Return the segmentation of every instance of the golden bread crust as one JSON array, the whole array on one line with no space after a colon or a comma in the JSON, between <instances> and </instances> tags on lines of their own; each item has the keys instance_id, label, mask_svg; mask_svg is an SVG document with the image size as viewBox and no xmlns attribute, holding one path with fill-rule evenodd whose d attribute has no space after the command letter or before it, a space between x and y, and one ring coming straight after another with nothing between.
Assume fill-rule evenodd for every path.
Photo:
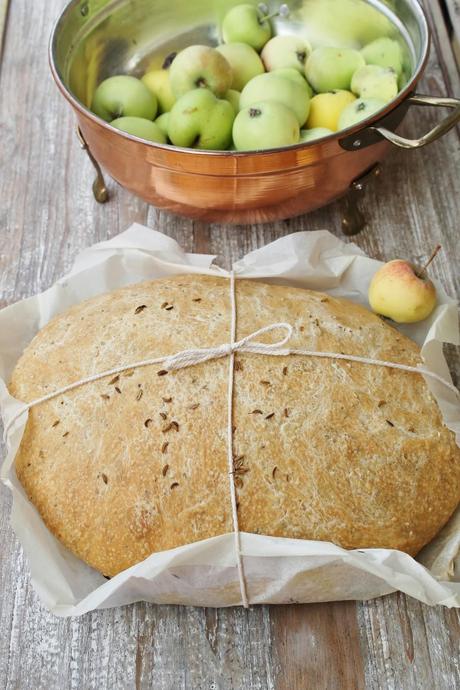
<instances>
[{"instance_id":1,"label":"golden bread crust","mask_svg":"<svg viewBox=\"0 0 460 690\"><path fill-rule=\"evenodd\" d=\"M451 432L443 425L438 407L420 375L360 364L295 356L280 358L251 354L236 355L234 406L234 446L240 530L268 535L332 541L346 548L396 548L415 555L442 528L460 501L460 451ZM158 376L161 366L140 369L81 387L32 409L16 462L17 475L50 530L74 553L109 577L136 563L152 553L232 531L226 447L227 358ZM79 304L50 322L27 347L14 372L9 390L17 398L27 402L91 374L134 361L175 353L185 348L219 345L229 340L229 287L227 279L188 275L133 285ZM348 353L415 365L421 361L418 346L368 311L352 303L305 290L237 280L238 339L274 322L287 321L295 327L291 347ZM266 343L278 337L278 333L265 336Z\"/></svg>"}]
</instances>

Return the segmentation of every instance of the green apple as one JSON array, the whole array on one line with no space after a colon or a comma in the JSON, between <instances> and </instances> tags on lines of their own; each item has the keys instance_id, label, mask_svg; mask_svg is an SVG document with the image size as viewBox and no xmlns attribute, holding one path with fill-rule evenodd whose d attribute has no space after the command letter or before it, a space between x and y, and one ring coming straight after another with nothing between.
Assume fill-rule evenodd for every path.
<instances>
[{"instance_id":1,"label":"green apple","mask_svg":"<svg viewBox=\"0 0 460 690\"><path fill-rule=\"evenodd\" d=\"M194 45L186 48L179 53L172 63L169 72L172 91L177 98L197 88L202 88L210 90L217 96L222 96L232 87L233 75L230 65L223 55L215 49L205 45Z\"/></svg>"},{"instance_id":2,"label":"green apple","mask_svg":"<svg viewBox=\"0 0 460 690\"><path fill-rule=\"evenodd\" d=\"M167 138L169 136L168 132L169 128L169 112L166 112L162 114L155 120L155 123L160 129L164 134Z\"/></svg>"},{"instance_id":3,"label":"green apple","mask_svg":"<svg viewBox=\"0 0 460 690\"><path fill-rule=\"evenodd\" d=\"M267 71L271 71L284 68L292 68L304 75L306 62L311 52L311 45L304 39L298 36L282 35L278 35L269 40L263 49L261 57Z\"/></svg>"},{"instance_id":4,"label":"green apple","mask_svg":"<svg viewBox=\"0 0 460 690\"><path fill-rule=\"evenodd\" d=\"M225 15L222 25L222 32L224 43L246 43L257 51L260 51L272 36L272 28L270 20L263 12L254 5L248 4L241 4L234 7Z\"/></svg>"},{"instance_id":5,"label":"green apple","mask_svg":"<svg viewBox=\"0 0 460 690\"><path fill-rule=\"evenodd\" d=\"M372 65L376 65L393 69L399 78L403 71L403 52L399 43L395 40L386 37L382 37L375 40L364 47L361 51L361 53L365 60L366 64Z\"/></svg>"},{"instance_id":6,"label":"green apple","mask_svg":"<svg viewBox=\"0 0 460 690\"><path fill-rule=\"evenodd\" d=\"M338 125L338 129L340 130L355 126L360 122L370 117L385 107L386 105L385 101L378 99L358 99L346 107L341 114Z\"/></svg>"},{"instance_id":7,"label":"green apple","mask_svg":"<svg viewBox=\"0 0 460 690\"><path fill-rule=\"evenodd\" d=\"M256 77L248 83L241 94L240 105L241 109L263 101L273 101L280 102L289 108L296 114L300 127L304 124L308 118L310 106L310 98L308 88L295 81L272 73L266 73Z\"/></svg>"},{"instance_id":8,"label":"green apple","mask_svg":"<svg viewBox=\"0 0 460 690\"><path fill-rule=\"evenodd\" d=\"M370 42L382 36L387 36L396 27L389 18L390 13L384 13L384 6L389 4L389 0L384 0L380 2L355 0L303 0L305 1L292 3L295 7L296 18L305 28L315 45L356 48L364 46ZM402 0L397 0L398 4Z\"/></svg>"},{"instance_id":9,"label":"green apple","mask_svg":"<svg viewBox=\"0 0 460 690\"><path fill-rule=\"evenodd\" d=\"M282 103L274 101L261 101L241 110L235 120L233 127L233 140L237 150L262 150L288 146L299 143L300 134L298 121L294 113Z\"/></svg>"},{"instance_id":10,"label":"green apple","mask_svg":"<svg viewBox=\"0 0 460 690\"><path fill-rule=\"evenodd\" d=\"M154 119L158 108L157 99L141 81L135 77L124 75L110 77L103 81L97 88L92 99L91 110L97 115L108 122L121 117L130 116L144 118L150 120Z\"/></svg>"},{"instance_id":11,"label":"green apple","mask_svg":"<svg viewBox=\"0 0 460 690\"><path fill-rule=\"evenodd\" d=\"M227 100L233 107L235 112L235 116L239 112L240 108L240 100L241 96L240 92L235 90L231 89L225 94L224 99Z\"/></svg>"},{"instance_id":12,"label":"green apple","mask_svg":"<svg viewBox=\"0 0 460 690\"><path fill-rule=\"evenodd\" d=\"M142 81L149 90L154 94L157 99L160 113L169 112L174 104L176 99L172 90L170 81L169 70L165 69L158 70L153 70L148 72L142 77Z\"/></svg>"},{"instance_id":13,"label":"green apple","mask_svg":"<svg viewBox=\"0 0 460 690\"><path fill-rule=\"evenodd\" d=\"M343 111L349 104L354 102L356 98L354 94L345 90L335 90L330 92L318 94L311 99L310 112L307 122L308 129L317 128L325 128L335 131L337 130L340 116Z\"/></svg>"},{"instance_id":14,"label":"green apple","mask_svg":"<svg viewBox=\"0 0 460 690\"><path fill-rule=\"evenodd\" d=\"M228 43L217 46L217 50L221 53L231 66L233 73L232 90L241 91L248 82L254 77L265 72L264 66L257 52L250 46L244 43Z\"/></svg>"},{"instance_id":15,"label":"green apple","mask_svg":"<svg viewBox=\"0 0 460 690\"><path fill-rule=\"evenodd\" d=\"M313 90L308 82L307 82L305 77L301 75L299 71L295 69L291 68L282 68L271 71L270 74L271 74L283 77L284 78L290 79L298 84L304 88L306 87L309 96L311 99L314 95Z\"/></svg>"},{"instance_id":16,"label":"green apple","mask_svg":"<svg viewBox=\"0 0 460 690\"><path fill-rule=\"evenodd\" d=\"M313 51L307 61L305 71L307 79L315 91L319 93L323 93L337 89L346 90L350 89L352 76L359 68L364 66L365 62L363 56L356 50L344 48L320 47Z\"/></svg>"},{"instance_id":17,"label":"green apple","mask_svg":"<svg viewBox=\"0 0 460 690\"><path fill-rule=\"evenodd\" d=\"M111 122L112 126L124 132L142 139L163 144L166 143L166 137L158 125L150 120L138 117L132 117L128 116L119 118Z\"/></svg>"},{"instance_id":18,"label":"green apple","mask_svg":"<svg viewBox=\"0 0 460 690\"><path fill-rule=\"evenodd\" d=\"M232 138L232 128L235 117L235 112L233 107L228 101L219 99L208 89L198 88L185 94L177 100L169 115L168 135L173 144L177 146L213 150L227 150L231 144Z\"/></svg>"},{"instance_id":19,"label":"green apple","mask_svg":"<svg viewBox=\"0 0 460 690\"><path fill-rule=\"evenodd\" d=\"M335 132L327 128L323 127L316 127L311 129L304 129L300 131L300 143L308 143L315 140L325 137L329 136Z\"/></svg>"},{"instance_id":20,"label":"green apple","mask_svg":"<svg viewBox=\"0 0 460 690\"><path fill-rule=\"evenodd\" d=\"M398 76L392 68L387 68L376 65L366 65L355 72L353 76L351 85L352 91L364 99L375 98L388 102L394 99L398 93Z\"/></svg>"}]
</instances>

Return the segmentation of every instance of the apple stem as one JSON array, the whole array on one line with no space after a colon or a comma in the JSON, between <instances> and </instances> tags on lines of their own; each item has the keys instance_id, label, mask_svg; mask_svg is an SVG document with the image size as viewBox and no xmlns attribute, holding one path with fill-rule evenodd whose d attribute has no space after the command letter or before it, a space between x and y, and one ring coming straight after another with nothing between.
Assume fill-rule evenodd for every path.
<instances>
[{"instance_id":1,"label":"apple stem","mask_svg":"<svg viewBox=\"0 0 460 690\"><path fill-rule=\"evenodd\" d=\"M261 24L277 17L280 16L280 13L278 12L272 14L264 16L260 18L260 22Z\"/></svg>"},{"instance_id":2,"label":"apple stem","mask_svg":"<svg viewBox=\"0 0 460 690\"><path fill-rule=\"evenodd\" d=\"M270 20L279 17L286 18L289 16L290 10L289 12L289 8L286 4L282 4L278 11L268 15L261 17L260 22L261 23L263 23Z\"/></svg>"},{"instance_id":3,"label":"apple stem","mask_svg":"<svg viewBox=\"0 0 460 690\"><path fill-rule=\"evenodd\" d=\"M437 245L433 251L430 257L427 262L423 267L421 270L421 276L426 275L427 270L436 257L439 253L441 251L442 247L441 245Z\"/></svg>"}]
</instances>

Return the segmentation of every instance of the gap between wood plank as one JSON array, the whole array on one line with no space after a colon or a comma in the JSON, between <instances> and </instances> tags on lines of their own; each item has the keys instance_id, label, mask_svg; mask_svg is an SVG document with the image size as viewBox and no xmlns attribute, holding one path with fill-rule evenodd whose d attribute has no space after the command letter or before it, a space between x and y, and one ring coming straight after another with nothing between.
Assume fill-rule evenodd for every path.
<instances>
[{"instance_id":1,"label":"gap between wood plank","mask_svg":"<svg viewBox=\"0 0 460 690\"><path fill-rule=\"evenodd\" d=\"M454 55L456 59L459 72L460 74L460 0L441 0L442 3L447 15L447 21L450 23L448 27L450 33L452 33L451 39Z\"/></svg>"}]
</instances>

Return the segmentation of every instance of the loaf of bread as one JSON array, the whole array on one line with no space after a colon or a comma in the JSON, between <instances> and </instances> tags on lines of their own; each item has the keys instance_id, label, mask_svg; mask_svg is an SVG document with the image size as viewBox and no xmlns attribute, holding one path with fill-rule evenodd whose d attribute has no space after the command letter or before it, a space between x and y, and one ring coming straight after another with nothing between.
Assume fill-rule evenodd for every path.
<instances>
[{"instance_id":1,"label":"loaf of bread","mask_svg":"<svg viewBox=\"0 0 460 690\"><path fill-rule=\"evenodd\" d=\"M329 541L349 549L370 547L399 549L414 556L444 525L460 502L460 452L453 435L443 424L438 407L419 374L356 363L300 356L278 357L238 352L235 359L234 404L234 457L240 531L280 537ZM51 532L70 550L106 576L112 576L156 552L233 531L226 448L228 357L168 373L156 366L137 369L84 386L32 408L16 462L17 476ZM133 285L79 304L50 322L27 347L14 372L9 391L25 403L97 372L144 359L174 354L184 349L219 345L229 341L230 321L229 283L224 278L187 275ZM421 361L418 347L378 317L348 301L305 290L237 280L237 338L282 320L294 326L290 347L346 353L415 365ZM273 342L272 333L260 339Z\"/></svg>"}]
</instances>

